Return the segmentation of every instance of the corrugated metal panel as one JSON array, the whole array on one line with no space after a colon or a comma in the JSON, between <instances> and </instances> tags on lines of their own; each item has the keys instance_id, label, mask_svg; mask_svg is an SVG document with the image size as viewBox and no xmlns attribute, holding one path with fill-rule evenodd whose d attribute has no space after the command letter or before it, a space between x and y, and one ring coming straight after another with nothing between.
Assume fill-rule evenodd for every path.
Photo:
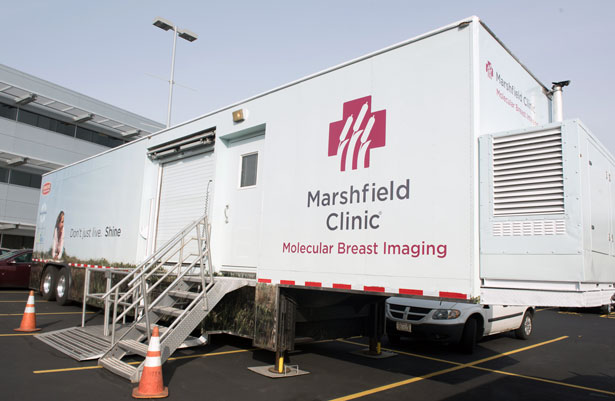
<instances>
[{"instance_id":1,"label":"corrugated metal panel","mask_svg":"<svg viewBox=\"0 0 615 401\"><path fill-rule=\"evenodd\" d=\"M180 231L184 227L204 214L206 205L208 182L214 178L214 152L209 152L163 164L162 179L156 241L156 250Z\"/></svg>"},{"instance_id":2,"label":"corrugated metal panel","mask_svg":"<svg viewBox=\"0 0 615 401\"><path fill-rule=\"evenodd\" d=\"M563 165L561 133L557 130L552 130L535 133L523 134L504 137L494 138L493 145L493 194L494 216L529 215L538 214L555 214L564 212Z\"/></svg>"}]
</instances>

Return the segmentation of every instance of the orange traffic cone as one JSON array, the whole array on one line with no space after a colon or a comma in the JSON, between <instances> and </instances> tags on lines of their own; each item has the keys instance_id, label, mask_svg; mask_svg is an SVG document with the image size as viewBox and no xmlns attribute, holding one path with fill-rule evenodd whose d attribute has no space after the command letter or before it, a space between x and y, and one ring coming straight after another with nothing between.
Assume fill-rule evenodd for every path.
<instances>
[{"instance_id":1,"label":"orange traffic cone","mask_svg":"<svg viewBox=\"0 0 615 401\"><path fill-rule=\"evenodd\" d=\"M34 296L34 291L30 291L26 306L20 327L13 330L15 331L24 332L31 332L40 331L41 329L36 327L35 303Z\"/></svg>"},{"instance_id":2,"label":"orange traffic cone","mask_svg":"<svg viewBox=\"0 0 615 401\"><path fill-rule=\"evenodd\" d=\"M132 398L163 398L168 397L168 388L164 387L162 375L160 344L159 331L158 326L154 326L151 338L149 344L144 366L138 388L133 389Z\"/></svg>"}]
</instances>

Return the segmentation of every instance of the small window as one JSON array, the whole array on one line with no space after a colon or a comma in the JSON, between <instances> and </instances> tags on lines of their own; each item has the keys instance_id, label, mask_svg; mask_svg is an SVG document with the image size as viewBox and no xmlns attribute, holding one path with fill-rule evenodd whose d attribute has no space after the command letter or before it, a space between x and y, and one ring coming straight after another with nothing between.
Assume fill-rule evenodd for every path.
<instances>
[{"instance_id":1,"label":"small window","mask_svg":"<svg viewBox=\"0 0 615 401\"><path fill-rule=\"evenodd\" d=\"M244 155L242 156L241 171L241 177L240 186L241 188L248 187L256 185L257 177L258 153L251 153L253 154Z\"/></svg>"},{"instance_id":2,"label":"small window","mask_svg":"<svg viewBox=\"0 0 615 401\"><path fill-rule=\"evenodd\" d=\"M42 178L40 174L35 174L23 171L15 170L11 170L9 178L9 184L24 186L34 188L40 188L41 184Z\"/></svg>"},{"instance_id":3,"label":"small window","mask_svg":"<svg viewBox=\"0 0 615 401\"><path fill-rule=\"evenodd\" d=\"M75 135L75 131L76 127L74 125L60 121L57 121L56 127L55 131L61 134L62 134L74 137Z\"/></svg>"},{"instance_id":4,"label":"small window","mask_svg":"<svg viewBox=\"0 0 615 401\"><path fill-rule=\"evenodd\" d=\"M9 169L1 167L0 168L0 182L8 183L9 172Z\"/></svg>"},{"instance_id":5,"label":"small window","mask_svg":"<svg viewBox=\"0 0 615 401\"><path fill-rule=\"evenodd\" d=\"M22 263L30 263L32 260L32 253L28 252L29 253L25 253L15 258L15 262Z\"/></svg>"},{"instance_id":6,"label":"small window","mask_svg":"<svg viewBox=\"0 0 615 401\"><path fill-rule=\"evenodd\" d=\"M34 113L21 109L20 109L17 116L18 121L27 124L35 126L37 126L38 122L38 115Z\"/></svg>"},{"instance_id":7,"label":"small window","mask_svg":"<svg viewBox=\"0 0 615 401\"><path fill-rule=\"evenodd\" d=\"M0 104L0 116L10 119L15 120L16 118L17 112L17 108L4 104Z\"/></svg>"}]
</instances>

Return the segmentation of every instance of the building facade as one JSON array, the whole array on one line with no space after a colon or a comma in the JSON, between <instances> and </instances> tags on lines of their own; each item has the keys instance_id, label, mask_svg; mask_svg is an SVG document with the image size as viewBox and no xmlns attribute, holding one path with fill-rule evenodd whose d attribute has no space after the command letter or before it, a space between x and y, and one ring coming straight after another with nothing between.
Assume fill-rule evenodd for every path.
<instances>
[{"instance_id":1,"label":"building facade","mask_svg":"<svg viewBox=\"0 0 615 401\"><path fill-rule=\"evenodd\" d=\"M164 128L162 124L0 64L0 247L13 249L32 247L33 243L42 178L42 174L107 150Z\"/></svg>"}]
</instances>

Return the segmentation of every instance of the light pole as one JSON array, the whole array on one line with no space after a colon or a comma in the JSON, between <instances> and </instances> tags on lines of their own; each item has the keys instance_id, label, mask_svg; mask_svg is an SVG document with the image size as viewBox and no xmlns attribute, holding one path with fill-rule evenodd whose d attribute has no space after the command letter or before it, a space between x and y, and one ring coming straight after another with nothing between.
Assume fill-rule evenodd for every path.
<instances>
[{"instance_id":1,"label":"light pole","mask_svg":"<svg viewBox=\"0 0 615 401\"><path fill-rule=\"evenodd\" d=\"M197 35L194 33L186 29L182 29L174 25L169 21L163 18L157 17L152 24L166 31L173 30L174 39L173 40L173 47L171 65L171 73L169 83L168 115L167 116L167 128L170 126L173 88L174 82L174 66L175 62L176 40L178 36L190 42L197 40Z\"/></svg>"}]
</instances>

